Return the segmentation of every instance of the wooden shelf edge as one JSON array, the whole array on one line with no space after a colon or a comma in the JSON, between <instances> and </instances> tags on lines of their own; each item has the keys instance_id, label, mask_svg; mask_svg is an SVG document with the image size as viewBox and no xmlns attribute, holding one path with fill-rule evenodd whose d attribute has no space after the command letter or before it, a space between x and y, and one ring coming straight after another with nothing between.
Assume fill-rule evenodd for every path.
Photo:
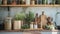
<instances>
[{"instance_id":1,"label":"wooden shelf edge","mask_svg":"<svg viewBox=\"0 0 60 34\"><path fill-rule=\"evenodd\" d=\"M37 30L26 29L23 29L19 30L0 30L0 32L30 32L34 31L45 32L60 32L60 30L39 30L35 29Z\"/></svg>"},{"instance_id":2,"label":"wooden shelf edge","mask_svg":"<svg viewBox=\"0 0 60 34\"><path fill-rule=\"evenodd\" d=\"M0 7L4 7L2 6L7 7L7 6L14 7L60 7L60 5L0 5Z\"/></svg>"}]
</instances>

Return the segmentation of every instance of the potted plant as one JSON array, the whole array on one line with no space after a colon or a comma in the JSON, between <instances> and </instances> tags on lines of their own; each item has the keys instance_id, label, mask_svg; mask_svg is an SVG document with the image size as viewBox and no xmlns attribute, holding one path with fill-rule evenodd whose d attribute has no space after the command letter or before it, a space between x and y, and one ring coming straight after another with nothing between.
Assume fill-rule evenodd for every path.
<instances>
[{"instance_id":1,"label":"potted plant","mask_svg":"<svg viewBox=\"0 0 60 34\"><path fill-rule=\"evenodd\" d=\"M30 29L31 22L35 21L34 20L34 13L30 11L28 12L30 13L26 14L25 23L26 24L29 26ZM33 23L32 22L32 24L33 24Z\"/></svg>"},{"instance_id":2,"label":"potted plant","mask_svg":"<svg viewBox=\"0 0 60 34\"><path fill-rule=\"evenodd\" d=\"M21 29L21 26L25 17L25 14L23 13L18 13L20 14L16 14L14 20L13 26L14 28L12 29Z\"/></svg>"}]
</instances>

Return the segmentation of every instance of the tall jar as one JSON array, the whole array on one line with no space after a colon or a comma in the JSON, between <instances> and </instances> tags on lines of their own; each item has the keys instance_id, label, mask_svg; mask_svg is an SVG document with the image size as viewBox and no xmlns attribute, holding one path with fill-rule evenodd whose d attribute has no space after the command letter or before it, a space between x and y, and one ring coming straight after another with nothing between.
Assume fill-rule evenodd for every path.
<instances>
[{"instance_id":1,"label":"tall jar","mask_svg":"<svg viewBox=\"0 0 60 34\"><path fill-rule=\"evenodd\" d=\"M7 0L3 0L3 4L6 5L7 5Z\"/></svg>"},{"instance_id":2,"label":"tall jar","mask_svg":"<svg viewBox=\"0 0 60 34\"><path fill-rule=\"evenodd\" d=\"M0 6L2 4L2 0L0 0Z\"/></svg>"},{"instance_id":3,"label":"tall jar","mask_svg":"<svg viewBox=\"0 0 60 34\"><path fill-rule=\"evenodd\" d=\"M35 0L32 0L31 3L33 5L35 5Z\"/></svg>"},{"instance_id":4,"label":"tall jar","mask_svg":"<svg viewBox=\"0 0 60 34\"><path fill-rule=\"evenodd\" d=\"M12 23L11 22L12 18L11 17L7 17L5 20L4 27L5 25L5 30L11 30L12 28Z\"/></svg>"},{"instance_id":5,"label":"tall jar","mask_svg":"<svg viewBox=\"0 0 60 34\"><path fill-rule=\"evenodd\" d=\"M26 0L26 5L30 5L30 0Z\"/></svg>"},{"instance_id":6,"label":"tall jar","mask_svg":"<svg viewBox=\"0 0 60 34\"><path fill-rule=\"evenodd\" d=\"M14 0L7 0L7 4L9 5L13 3L11 2Z\"/></svg>"}]
</instances>

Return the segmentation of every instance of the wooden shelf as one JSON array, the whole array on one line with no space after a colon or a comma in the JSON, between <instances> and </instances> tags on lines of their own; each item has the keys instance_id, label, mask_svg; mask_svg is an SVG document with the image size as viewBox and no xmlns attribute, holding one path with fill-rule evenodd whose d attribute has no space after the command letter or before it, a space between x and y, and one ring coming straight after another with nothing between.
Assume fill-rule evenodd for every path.
<instances>
[{"instance_id":1,"label":"wooden shelf","mask_svg":"<svg viewBox=\"0 0 60 34\"><path fill-rule=\"evenodd\" d=\"M11 7L60 7L60 5L0 5L0 7L4 7L2 6L6 7L8 6Z\"/></svg>"},{"instance_id":2,"label":"wooden shelf","mask_svg":"<svg viewBox=\"0 0 60 34\"><path fill-rule=\"evenodd\" d=\"M20 30L0 30L0 32L30 32L34 31L45 32L60 32L60 30L37 30L25 29L26 30L22 29Z\"/></svg>"},{"instance_id":3,"label":"wooden shelf","mask_svg":"<svg viewBox=\"0 0 60 34\"><path fill-rule=\"evenodd\" d=\"M60 30L46 30L39 28L37 29L25 29L13 30L0 30L0 32L32 32L36 31L43 32L60 32Z\"/></svg>"}]
</instances>

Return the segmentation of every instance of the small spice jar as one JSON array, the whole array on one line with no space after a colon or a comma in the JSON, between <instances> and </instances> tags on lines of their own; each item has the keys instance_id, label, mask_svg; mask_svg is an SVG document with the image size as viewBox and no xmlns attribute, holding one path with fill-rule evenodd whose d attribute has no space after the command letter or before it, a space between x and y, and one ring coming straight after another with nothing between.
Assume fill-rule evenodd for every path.
<instances>
[{"instance_id":1,"label":"small spice jar","mask_svg":"<svg viewBox=\"0 0 60 34\"><path fill-rule=\"evenodd\" d=\"M12 5L16 5L16 0L13 0L12 3Z\"/></svg>"},{"instance_id":2,"label":"small spice jar","mask_svg":"<svg viewBox=\"0 0 60 34\"><path fill-rule=\"evenodd\" d=\"M32 0L32 5L36 4L35 3L35 2L36 1Z\"/></svg>"},{"instance_id":3,"label":"small spice jar","mask_svg":"<svg viewBox=\"0 0 60 34\"><path fill-rule=\"evenodd\" d=\"M3 4L6 5L7 5L7 0L3 0Z\"/></svg>"}]
</instances>

